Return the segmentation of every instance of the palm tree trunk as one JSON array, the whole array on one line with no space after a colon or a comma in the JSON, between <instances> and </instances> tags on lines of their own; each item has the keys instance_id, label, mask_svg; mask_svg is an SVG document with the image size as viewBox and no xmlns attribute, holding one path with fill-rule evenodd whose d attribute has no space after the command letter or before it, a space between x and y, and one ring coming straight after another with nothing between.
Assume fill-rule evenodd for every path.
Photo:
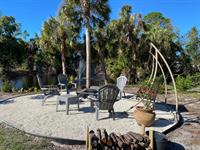
<instances>
[{"instance_id":1,"label":"palm tree trunk","mask_svg":"<svg viewBox=\"0 0 200 150\"><path fill-rule=\"evenodd\" d=\"M81 6L83 11L83 15L85 20L86 32L86 88L89 88L90 86L90 78L91 66L90 45L90 32L89 34L90 30L90 2L87 0L80 0Z\"/></svg>"},{"instance_id":2,"label":"palm tree trunk","mask_svg":"<svg viewBox=\"0 0 200 150\"><path fill-rule=\"evenodd\" d=\"M64 52L65 48L65 44L61 44L61 53L62 67L62 71L65 76L66 74L66 68L65 57Z\"/></svg>"},{"instance_id":3,"label":"palm tree trunk","mask_svg":"<svg viewBox=\"0 0 200 150\"><path fill-rule=\"evenodd\" d=\"M129 68L128 75L128 79L129 83L136 83L137 81L137 64L136 51L136 47L133 43L130 47L128 61L133 63L128 63Z\"/></svg>"},{"instance_id":4,"label":"palm tree trunk","mask_svg":"<svg viewBox=\"0 0 200 150\"><path fill-rule=\"evenodd\" d=\"M89 25L87 25L86 30L86 88L89 88L90 86L90 81L91 67L91 57L90 54L91 56L90 47L90 36L89 29L90 29ZM89 21L88 22L89 24Z\"/></svg>"}]
</instances>

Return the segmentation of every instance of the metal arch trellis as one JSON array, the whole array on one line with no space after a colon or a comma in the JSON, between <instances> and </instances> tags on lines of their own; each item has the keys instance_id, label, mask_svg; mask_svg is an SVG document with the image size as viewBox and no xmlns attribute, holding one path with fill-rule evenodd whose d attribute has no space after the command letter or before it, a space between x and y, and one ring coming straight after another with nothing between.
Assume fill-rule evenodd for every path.
<instances>
[{"instance_id":1,"label":"metal arch trellis","mask_svg":"<svg viewBox=\"0 0 200 150\"><path fill-rule=\"evenodd\" d=\"M174 78L171 70L167 62L164 57L161 53L156 47L153 43L150 43L150 52L148 52L152 55L153 59L153 62L152 69L150 77L148 81L148 84L150 81L152 85L153 84L155 80L157 72L158 67L158 65L161 70L164 80L165 86L165 102L167 102L167 86L166 77L163 69L161 65L158 60L158 56L162 59L165 65L166 66L172 80L173 85L174 89L174 91L176 102L176 113L178 113L178 99L176 86ZM151 50L152 50L153 47L155 51L155 54L153 54Z\"/></svg>"},{"instance_id":2,"label":"metal arch trellis","mask_svg":"<svg viewBox=\"0 0 200 150\"><path fill-rule=\"evenodd\" d=\"M167 83L165 74L163 69L159 61L158 60L158 65L162 73L164 81L165 89L165 104L167 101ZM154 64L154 60L156 59L156 56L150 52L150 53L153 57L153 62Z\"/></svg>"}]
</instances>

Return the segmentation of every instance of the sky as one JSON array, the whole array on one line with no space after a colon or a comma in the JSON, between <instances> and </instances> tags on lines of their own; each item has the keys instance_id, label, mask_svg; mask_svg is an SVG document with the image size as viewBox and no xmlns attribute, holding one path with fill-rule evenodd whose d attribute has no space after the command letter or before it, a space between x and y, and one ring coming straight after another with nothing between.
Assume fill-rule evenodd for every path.
<instances>
[{"instance_id":1,"label":"sky","mask_svg":"<svg viewBox=\"0 0 200 150\"><path fill-rule=\"evenodd\" d=\"M133 13L140 13L144 16L151 12L160 12L166 17L171 19L173 25L179 29L182 34L186 34L191 28L191 27L195 26L200 30L200 0L109 0L109 4L111 9L110 19L116 19L119 17L119 13L122 6L127 5L131 5L133 9ZM30 35L29 38L34 37L34 34L37 33L40 35L41 28L45 20L46 20L51 16L56 16L58 8L60 7L62 0L0 0L0 15L3 16L3 15L10 16L14 16L17 22L21 24L22 30L27 30Z\"/></svg>"}]
</instances>

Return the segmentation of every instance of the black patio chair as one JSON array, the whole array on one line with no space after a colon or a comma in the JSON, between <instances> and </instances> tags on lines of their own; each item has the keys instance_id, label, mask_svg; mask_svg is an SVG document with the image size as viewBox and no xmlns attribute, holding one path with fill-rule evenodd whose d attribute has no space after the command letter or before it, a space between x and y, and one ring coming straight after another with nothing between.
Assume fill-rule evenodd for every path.
<instances>
[{"instance_id":1,"label":"black patio chair","mask_svg":"<svg viewBox=\"0 0 200 150\"><path fill-rule=\"evenodd\" d=\"M42 81L42 77L41 76L37 74L36 76L38 81L39 86L42 91L44 95L44 97L42 101L42 104L43 106L48 97L56 95L60 95L59 90L58 92L58 87L55 85L45 85L43 79Z\"/></svg>"},{"instance_id":2,"label":"black patio chair","mask_svg":"<svg viewBox=\"0 0 200 150\"><path fill-rule=\"evenodd\" d=\"M96 114L96 120L99 120L99 110L108 110L109 114L109 118L111 115L114 121L115 119L115 114L114 109L113 107L115 102L121 99L121 93L119 89L116 85L106 85L102 87L98 90L98 94L97 98L92 98L90 99L94 102Z\"/></svg>"},{"instance_id":3,"label":"black patio chair","mask_svg":"<svg viewBox=\"0 0 200 150\"><path fill-rule=\"evenodd\" d=\"M68 83L67 78L67 76L63 74L59 74L57 77L58 81L58 85L60 86L60 91L63 92L61 91L66 91L66 92L68 95L70 91L76 90L76 83Z\"/></svg>"},{"instance_id":4,"label":"black patio chair","mask_svg":"<svg viewBox=\"0 0 200 150\"><path fill-rule=\"evenodd\" d=\"M63 74L60 74L57 76L58 80L58 84L60 87L60 89L61 91L66 90L67 94L69 94L68 85L67 76Z\"/></svg>"}]
</instances>

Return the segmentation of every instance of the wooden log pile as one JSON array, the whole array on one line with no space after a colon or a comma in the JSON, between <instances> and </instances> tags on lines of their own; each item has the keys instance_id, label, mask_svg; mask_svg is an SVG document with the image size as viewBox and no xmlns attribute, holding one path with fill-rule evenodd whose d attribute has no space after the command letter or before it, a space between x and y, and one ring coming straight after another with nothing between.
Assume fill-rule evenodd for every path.
<instances>
[{"instance_id":1,"label":"wooden log pile","mask_svg":"<svg viewBox=\"0 0 200 150\"><path fill-rule=\"evenodd\" d=\"M117 135L117 134L113 132L109 134L107 133L106 129L101 129L103 130L97 129L96 133L92 130L89 132L90 138L91 149L94 150L144 150L149 147L150 141L148 137L137 133L131 132L132 131L125 133L127 134L120 135L122 134Z\"/></svg>"}]
</instances>

